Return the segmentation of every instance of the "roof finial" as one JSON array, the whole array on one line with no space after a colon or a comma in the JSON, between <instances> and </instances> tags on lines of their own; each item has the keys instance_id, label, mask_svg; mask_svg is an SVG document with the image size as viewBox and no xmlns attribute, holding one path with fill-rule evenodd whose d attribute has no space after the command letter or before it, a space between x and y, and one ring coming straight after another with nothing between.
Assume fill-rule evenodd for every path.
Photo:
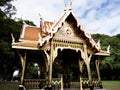
<instances>
[{"instance_id":1,"label":"roof finial","mask_svg":"<svg viewBox=\"0 0 120 90\"><path fill-rule=\"evenodd\" d=\"M42 18L41 14L39 13L40 18Z\"/></svg>"},{"instance_id":2,"label":"roof finial","mask_svg":"<svg viewBox=\"0 0 120 90\"><path fill-rule=\"evenodd\" d=\"M64 11L68 10L66 8L66 4L64 2Z\"/></svg>"},{"instance_id":3,"label":"roof finial","mask_svg":"<svg viewBox=\"0 0 120 90\"><path fill-rule=\"evenodd\" d=\"M43 25L42 22L42 17L40 13L39 12L40 20L40 27L41 29Z\"/></svg>"},{"instance_id":4,"label":"roof finial","mask_svg":"<svg viewBox=\"0 0 120 90\"><path fill-rule=\"evenodd\" d=\"M70 0L70 5L69 10L72 10L72 0Z\"/></svg>"}]
</instances>

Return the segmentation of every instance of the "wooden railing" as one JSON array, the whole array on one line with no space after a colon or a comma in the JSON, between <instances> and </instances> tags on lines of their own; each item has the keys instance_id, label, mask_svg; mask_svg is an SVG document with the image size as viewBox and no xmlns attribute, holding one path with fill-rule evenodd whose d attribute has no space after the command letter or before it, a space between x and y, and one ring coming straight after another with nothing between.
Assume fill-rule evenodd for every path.
<instances>
[{"instance_id":1,"label":"wooden railing","mask_svg":"<svg viewBox=\"0 0 120 90\"><path fill-rule=\"evenodd\" d=\"M52 86L54 90L59 89L63 90L63 78L62 77L60 78L53 78L52 81Z\"/></svg>"},{"instance_id":2,"label":"wooden railing","mask_svg":"<svg viewBox=\"0 0 120 90\"><path fill-rule=\"evenodd\" d=\"M90 83L88 79L87 78L83 78L82 81L82 86L85 87L89 87L90 85ZM93 79L92 82L92 86L95 87L100 87L101 83L99 80L95 79Z\"/></svg>"},{"instance_id":3,"label":"wooden railing","mask_svg":"<svg viewBox=\"0 0 120 90\"><path fill-rule=\"evenodd\" d=\"M45 79L24 79L24 85L26 89L37 89L41 88L45 85L46 81Z\"/></svg>"},{"instance_id":4,"label":"wooden railing","mask_svg":"<svg viewBox=\"0 0 120 90\"><path fill-rule=\"evenodd\" d=\"M44 88L42 87L46 86L46 80L44 79L24 79L24 85L26 89L35 89ZM62 90L63 90L63 78L62 77L60 78L53 78L51 84L53 88L58 88ZM82 87L84 88L88 88L90 85L90 83L88 79L87 78L83 78L82 81ZM93 79L92 82L92 86L95 87L100 87L101 83L99 80L95 79Z\"/></svg>"},{"instance_id":5,"label":"wooden railing","mask_svg":"<svg viewBox=\"0 0 120 90\"><path fill-rule=\"evenodd\" d=\"M45 88L43 87L48 86L46 84L46 80L44 79L24 79L24 83L23 83L26 89L36 89ZM63 82L62 78L53 78L51 84L54 89L57 88L61 88L59 89L63 90Z\"/></svg>"}]
</instances>

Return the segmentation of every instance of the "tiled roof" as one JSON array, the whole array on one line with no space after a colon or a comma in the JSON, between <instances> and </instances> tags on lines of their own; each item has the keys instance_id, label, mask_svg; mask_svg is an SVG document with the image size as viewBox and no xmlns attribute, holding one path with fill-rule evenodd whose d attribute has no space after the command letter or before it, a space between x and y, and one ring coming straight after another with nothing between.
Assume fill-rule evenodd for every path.
<instances>
[{"instance_id":1,"label":"tiled roof","mask_svg":"<svg viewBox=\"0 0 120 90\"><path fill-rule=\"evenodd\" d=\"M25 28L22 32L23 35L24 33L24 37L22 37L22 39L27 40L31 40L38 41L39 39L39 35L38 35L39 33L42 37L42 29L40 28L33 27L27 26L29 27L25 27Z\"/></svg>"},{"instance_id":2,"label":"tiled roof","mask_svg":"<svg viewBox=\"0 0 120 90\"><path fill-rule=\"evenodd\" d=\"M29 49L40 48L38 47L43 46L44 43L49 41L50 37L51 39L51 34L49 34L49 31L53 23L54 22L50 22L46 21L45 20L43 28L39 28L34 26L30 26L24 23L23 26L22 30L21 31L20 38L18 43L13 43L12 46L13 48L17 48L20 47L21 48L25 48L25 47Z\"/></svg>"}]
</instances>

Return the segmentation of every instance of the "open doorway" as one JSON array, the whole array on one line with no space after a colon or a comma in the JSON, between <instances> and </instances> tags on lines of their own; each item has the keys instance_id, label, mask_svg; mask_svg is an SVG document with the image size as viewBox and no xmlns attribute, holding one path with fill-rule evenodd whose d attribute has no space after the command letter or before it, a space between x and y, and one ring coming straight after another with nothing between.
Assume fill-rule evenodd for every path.
<instances>
[{"instance_id":1,"label":"open doorway","mask_svg":"<svg viewBox=\"0 0 120 90\"><path fill-rule=\"evenodd\" d=\"M75 51L76 50L68 49L63 49L62 52L59 48L58 50L58 55L55 60L53 64L53 78L58 78L62 75L63 76L63 80L64 88L67 88L74 87L73 82L79 82L79 78L80 74L79 67L78 58L80 57L80 53ZM75 85L75 87L79 87L79 83L78 85Z\"/></svg>"}]
</instances>

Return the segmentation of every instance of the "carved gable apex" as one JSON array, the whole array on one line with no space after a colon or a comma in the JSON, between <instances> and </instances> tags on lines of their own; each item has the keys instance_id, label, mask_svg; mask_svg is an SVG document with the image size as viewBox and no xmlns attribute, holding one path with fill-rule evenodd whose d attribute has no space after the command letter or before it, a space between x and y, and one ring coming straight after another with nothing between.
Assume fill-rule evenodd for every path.
<instances>
[{"instance_id":1,"label":"carved gable apex","mask_svg":"<svg viewBox=\"0 0 120 90\"><path fill-rule=\"evenodd\" d=\"M53 38L53 39L63 41L74 42L78 42L76 43L82 42L82 38L81 40L79 36L78 36L73 28L69 23L65 22L64 22L62 26L61 25L61 29L60 27L59 29L55 34Z\"/></svg>"}]
</instances>

